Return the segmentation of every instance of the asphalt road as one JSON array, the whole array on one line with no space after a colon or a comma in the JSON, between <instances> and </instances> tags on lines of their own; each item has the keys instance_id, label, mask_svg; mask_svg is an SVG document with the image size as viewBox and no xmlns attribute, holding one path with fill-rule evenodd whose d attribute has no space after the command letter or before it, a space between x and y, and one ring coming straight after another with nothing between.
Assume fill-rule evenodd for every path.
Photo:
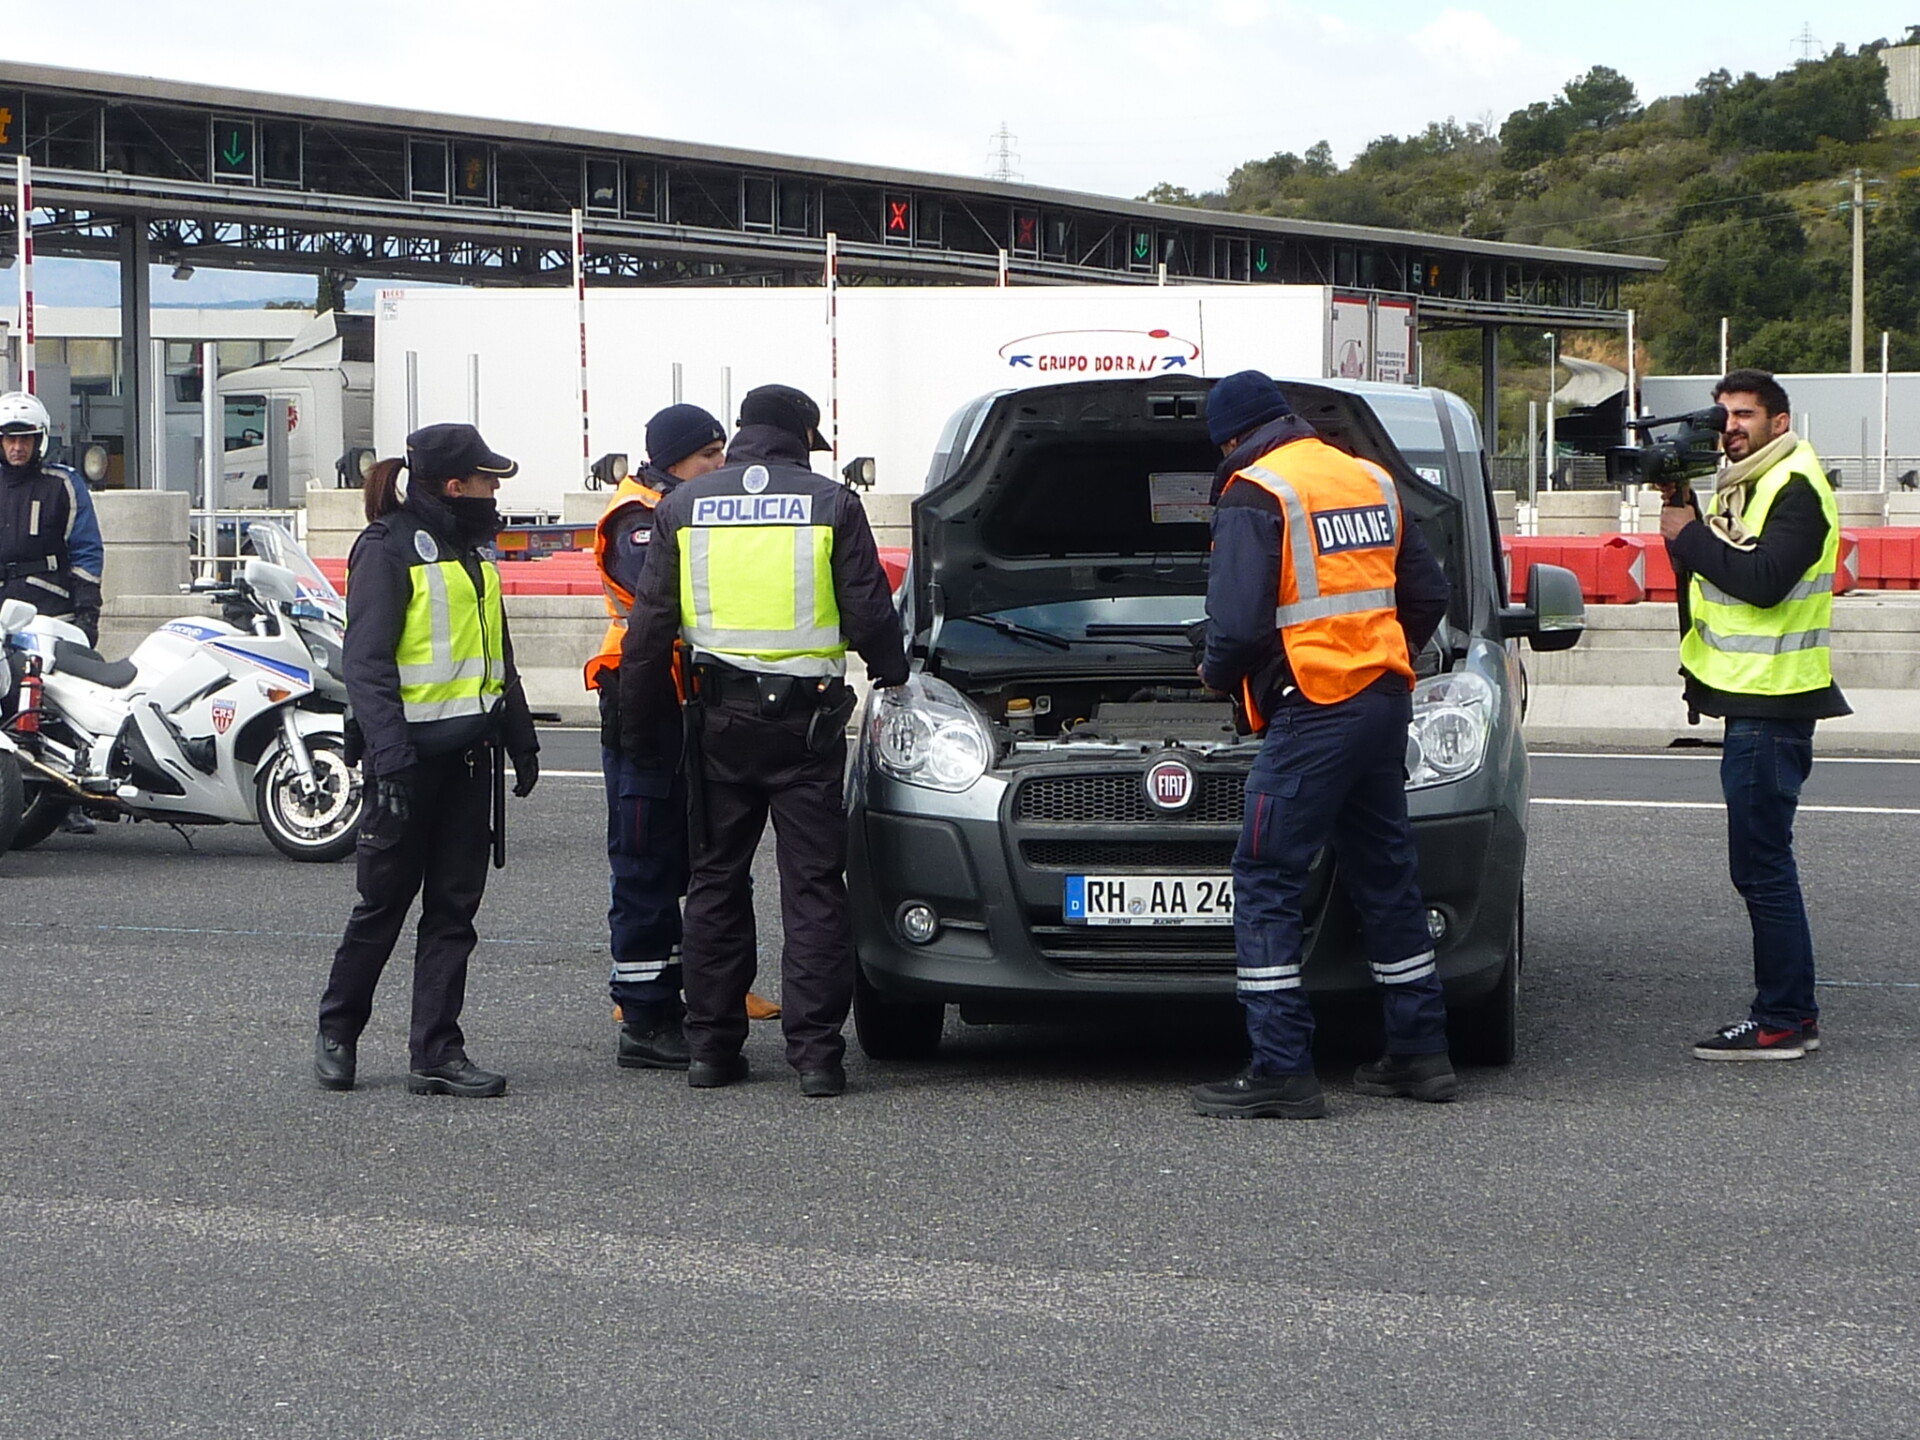
<instances>
[{"instance_id":1,"label":"asphalt road","mask_svg":"<svg viewBox=\"0 0 1920 1440\"><path fill-rule=\"evenodd\" d=\"M472 1053L514 1077L506 1100L469 1103L405 1095L405 963L399 960L361 1047L361 1090L327 1095L308 1076L313 1004L353 886L350 867L295 867L252 832L115 827L0 861L0 1436L1089 1436L1890 1436L1912 1434L1920 1404L1916 1153L1920 1153L1920 997L1910 865L1920 846L1920 766L1818 763L1798 828L1825 985L1822 1053L1793 1065L1699 1065L1686 1042L1743 1012L1746 922L1725 879L1711 757L1541 757L1536 773L1522 1061L1505 1071L1472 1071L1452 1108L1366 1100L1331 1073L1333 1117L1317 1124L1203 1121L1187 1113L1180 1087L1235 1068L1234 1027L1108 1032L952 1027L936 1064L850 1064L854 1088L838 1103L800 1100L771 1026L754 1027L750 1085L691 1093L676 1075L617 1072L605 999L597 784L556 772L517 813L513 863L490 888L467 1016ZM592 771L591 736L554 734L548 769Z\"/></svg>"}]
</instances>

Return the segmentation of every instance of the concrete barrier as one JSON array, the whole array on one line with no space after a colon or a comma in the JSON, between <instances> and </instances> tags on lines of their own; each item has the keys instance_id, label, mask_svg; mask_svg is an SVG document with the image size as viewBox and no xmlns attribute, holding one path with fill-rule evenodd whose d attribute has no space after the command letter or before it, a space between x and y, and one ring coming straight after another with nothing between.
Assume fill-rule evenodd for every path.
<instances>
[{"instance_id":1,"label":"concrete barrier","mask_svg":"<svg viewBox=\"0 0 1920 1440\"><path fill-rule=\"evenodd\" d=\"M1904 527L1920 526L1920 493L1895 490L1886 496L1886 522L1889 526Z\"/></svg>"},{"instance_id":2,"label":"concrete barrier","mask_svg":"<svg viewBox=\"0 0 1920 1440\"><path fill-rule=\"evenodd\" d=\"M613 496L614 491L602 489L565 492L562 496L560 520L563 524L573 525L596 524Z\"/></svg>"},{"instance_id":3,"label":"concrete barrier","mask_svg":"<svg viewBox=\"0 0 1920 1440\"><path fill-rule=\"evenodd\" d=\"M1835 492L1835 499L1843 528L1864 528L1884 526L1887 522L1887 497L1876 491L1859 491L1843 489Z\"/></svg>"},{"instance_id":4,"label":"concrete barrier","mask_svg":"<svg viewBox=\"0 0 1920 1440\"><path fill-rule=\"evenodd\" d=\"M911 505L916 495L896 492L877 493L869 491L860 495L878 545L882 547L911 547Z\"/></svg>"},{"instance_id":5,"label":"concrete barrier","mask_svg":"<svg viewBox=\"0 0 1920 1440\"><path fill-rule=\"evenodd\" d=\"M1621 504L1618 490L1608 490L1543 492L1536 497L1536 532L1540 535L1594 536L1616 533L1620 530Z\"/></svg>"},{"instance_id":6,"label":"concrete barrier","mask_svg":"<svg viewBox=\"0 0 1920 1440\"><path fill-rule=\"evenodd\" d=\"M110 605L123 596L173 593L190 578L188 551L190 501L185 493L165 491L107 490L94 494L94 504L105 547L103 574L103 603Z\"/></svg>"},{"instance_id":7,"label":"concrete barrier","mask_svg":"<svg viewBox=\"0 0 1920 1440\"><path fill-rule=\"evenodd\" d=\"M313 557L343 558L349 555L353 543L366 525L363 492L359 489L333 489L314 489L307 493L307 531L305 546Z\"/></svg>"}]
</instances>

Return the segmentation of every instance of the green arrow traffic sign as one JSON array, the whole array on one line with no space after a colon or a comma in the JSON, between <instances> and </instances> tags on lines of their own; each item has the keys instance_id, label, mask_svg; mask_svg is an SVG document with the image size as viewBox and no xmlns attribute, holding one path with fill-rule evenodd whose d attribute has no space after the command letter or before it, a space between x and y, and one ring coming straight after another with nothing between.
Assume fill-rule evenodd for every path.
<instances>
[{"instance_id":1,"label":"green arrow traffic sign","mask_svg":"<svg viewBox=\"0 0 1920 1440\"><path fill-rule=\"evenodd\" d=\"M243 164L247 157L247 150L240 131L234 130L226 147L221 153L221 157L228 166L236 168Z\"/></svg>"},{"instance_id":2,"label":"green arrow traffic sign","mask_svg":"<svg viewBox=\"0 0 1920 1440\"><path fill-rule=\"evenodd\" d=\"M1269 268L1269 258L1267 248L1263 246L1256 249L1255 269L1260 273L1266 273Z\"/></svg>"},{"instance_id":3,"label":"green arrow traffic sign","mask_svg":"<svg viewBox=\"0 0 1920 1440\"><path fill-rule=\"evenodd\" d=\"M1151 249L1151 236L1146 232L1137 232L1134 244L1134 253L1137 259L1146 259Z\"/></svg>"}]
</instances>

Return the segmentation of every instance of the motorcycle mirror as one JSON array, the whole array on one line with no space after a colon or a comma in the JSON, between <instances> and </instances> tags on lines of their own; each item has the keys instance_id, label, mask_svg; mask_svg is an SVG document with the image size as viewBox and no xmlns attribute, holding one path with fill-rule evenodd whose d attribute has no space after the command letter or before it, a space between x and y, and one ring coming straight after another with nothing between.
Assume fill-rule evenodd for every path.
<instances>
[{"instance_id":1,"label":"motorcycle mirror","mask_svg":"<svg viewBox=\"0 0 1920 1440\"><path fill-rule=\"evenodd\" d=\"M17 599L9 599L0 603L0 629L10 634L23 630L32 622L38 612L29 602Z\"/></svg>"}]
</instances>

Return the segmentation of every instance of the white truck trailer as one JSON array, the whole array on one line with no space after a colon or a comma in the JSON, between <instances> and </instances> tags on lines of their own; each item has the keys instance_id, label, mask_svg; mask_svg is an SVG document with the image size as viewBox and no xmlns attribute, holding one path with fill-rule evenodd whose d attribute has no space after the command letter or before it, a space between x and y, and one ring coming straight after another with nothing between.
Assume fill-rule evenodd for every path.
<instances>
[{"instance_id":1,"label":"white truck trailer","mask_svg":"<svg viewBox=\"0 0 1920 1440\"><path fill-rule=\"evenodd\" d=\"M872 458L879 492L917 492L944 422L965 401L983 392L1075 378L1176 372L1217 376L1250 366L1294 377L1338 375L1413 383L1417 366L1413 301L1355 296L1311 286L986 288L843 286L831 302L824 288L589 289L586 310L591 457L618 451L640 461L646 418L677 399L704 405L730 427L744 392L765 382L798 385L821 403L835 471L859 457ZM501 496L512 513L560 515L563 495L584 486L579 313L568 290L389 289L376 302L371 440L380 455L397 455L410 428L440 421L474 421L493 447L521 462L521 476ZM319 470L364 440L348 430ZM340 369L351 393L351 366Z\"/></svg>"}]
</instances>

